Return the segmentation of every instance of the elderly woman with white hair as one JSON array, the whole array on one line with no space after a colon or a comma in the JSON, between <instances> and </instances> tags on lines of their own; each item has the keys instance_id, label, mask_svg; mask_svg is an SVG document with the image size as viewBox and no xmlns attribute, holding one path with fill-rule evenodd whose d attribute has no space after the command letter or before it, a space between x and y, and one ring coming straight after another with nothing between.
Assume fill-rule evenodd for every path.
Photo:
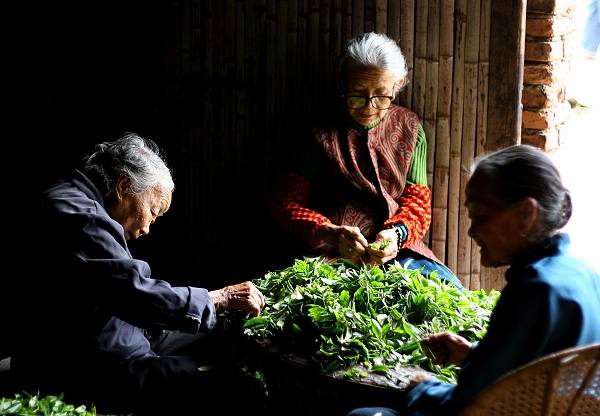
<instances>
[{"instance_id":1,"label":"elderly woman with white hair","mask_svg":"<svg viewBox=\"0 0 600 416\"><path fill-rule=\"evenodd\" d=\"M430 227L431 217L430 190L427 183L427 143L424 131L416 113L393 102L407 83L407 64L401 49L393 39L379 33L365 33L351 40L346 46L339 60L338 72L343 97L324 111L320 110L309 129L301 131L286 171L281 173L276 180L270 201L271 216L276 223L306 244L305 257L320 257L331 263L345 257L360 264L381 265L397 261L411 269L420 269L427 276L435 272L438 277L464 289L461 283L421 240Z\"/></svg>"},{"instance_id":2,"label":"elderly woman with white hair","mask_svg":"<svg viewBox=\"0 0 600 416\"><path fill-rule=\"evenodd\" d=\"M220 318L220 313L242 311L256 317L264 306L264 297L249 280L214 290L199 287L170 285L168 276L153 275L149 263L132 257L128 244L149 233L152 225L170 210L175 185L164 155L155 143L131 132L114 142L97 143L92 152L84 157L82 167L48 187L40 197L39 204L31 207L35 235L27 249L32 259L21 272L17 293L26 294L26 300L14 305L15 332L9 337L15 343L11 361L11 372L24 391L46 395L65 394L65 399L78 405L94 405L104 414L157 415L228 412L235 414L244 403L240 396L248 389L241 373L236 373L236 362L227 323ZM239 399L224 404L215 400L225 388Z\"/></svg>"}]
</instances>

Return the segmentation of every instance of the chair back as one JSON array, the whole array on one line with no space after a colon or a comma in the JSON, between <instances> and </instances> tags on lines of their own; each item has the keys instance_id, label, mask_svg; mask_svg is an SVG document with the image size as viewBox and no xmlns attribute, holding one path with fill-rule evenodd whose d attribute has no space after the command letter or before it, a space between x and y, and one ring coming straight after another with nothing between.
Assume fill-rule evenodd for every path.
<instances>
[{"instance_id":1,"label":"chair back","mask_svg":"<svg viewBox=\"0 0 600 416\"><path fill-rule=\"evenodd\" d=\"M533 416L600 416L600 342L588 345L566 349L542 357L508 373L480 393L460 412L458 416L510 416L514 415Z\"/></svg>"}]
</instances>

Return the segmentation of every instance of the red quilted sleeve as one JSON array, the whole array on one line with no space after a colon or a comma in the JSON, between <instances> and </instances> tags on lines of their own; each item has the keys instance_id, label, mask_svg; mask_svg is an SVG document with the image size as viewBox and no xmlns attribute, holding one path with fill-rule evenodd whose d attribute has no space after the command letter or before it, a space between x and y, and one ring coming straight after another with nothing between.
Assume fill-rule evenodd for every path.
<instances>
[{"instance_id":1,"label":"red quilted sleeve","mask_svg":"<svg viewBox=\"0 0 600 416\"><path fill-rule=\"evenodd\" d=\"M323 224L331 222L328 218L306 207L310 192L310 184L307 180L300 176L286 173L279 175L276 179L273 190L270 197L269 204L270 215L274 222L292 234L304 241L310 244L316 244L322 242L315 237L316 230Z\"/></svg>"},{"instance_id":2,"label":"red quilted sleeve","mask_svg":"<svg viewBox=\"0 0 600 416\"><path fill-rule=\"evenodd\" d=\"M406 187L400 199L401 203L398 213L387 220L384 224L384 228L397 224L403 224L407 231L407 237L401 247L408 247L422 239L429 228L431 223L431 210L430 191L429 187L425 185L415 184Z\"/></svg>"}]
</instances>

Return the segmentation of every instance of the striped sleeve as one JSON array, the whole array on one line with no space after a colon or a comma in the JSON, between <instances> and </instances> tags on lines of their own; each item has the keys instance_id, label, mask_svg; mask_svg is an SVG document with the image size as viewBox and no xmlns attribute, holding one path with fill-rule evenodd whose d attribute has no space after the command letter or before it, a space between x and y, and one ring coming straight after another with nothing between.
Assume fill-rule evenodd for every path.
<instances>
[{"instance_id":1,"label":"striped sleeve","mask_svg":"<svg viewBox=\"0 0 600 416\"><path fill-rule=\"evenodd\" d=\"M427 168L426 164L427 160L427 140L422 125L419 123L417 143L415 147L407 175L407 184L410 185L418 184L423 185L427 185Z\"/></svg>"},{"instance_id":2,"label":"striped sleeve","mask_svg":"<svg viewBox=\"0 0 600 416\"><path fill-rule=\"evenodd\" d=\"M384 224L384 229L394 225L401 224L405 226L407 232L407 236L401 248L408 247L423 238L430 226L431 222L431 214L430 189L425 185L416 184L418 185L410 185L406 187L401 198L401 205L397 214L388 219Z\"/></svg>"},{"instance_id":3,"label":"striped sleeve","mask_svg":"<svg viewBox=\"0 0 600 416\"><path fill-rule=\"evenodd\" d=\"M316 244L322 241L314 236L317 230L323 223L332 223L329 219L315 211L311 210L306 207L310 192L310 183L302 177L294 174L284 173L277 177L270 197L269 204L270 215L274 222L292 234L304 241L310 244Z\"/></svg>"},{"instance_id":4,"label":"striped sleeve","mask_svg":"<svg viewBox=\"0 0 600 416\"><path fill-rule=\"evenodd\" d=\"M419 124L417 140L407 175L407 183L403 193L400 199L400 206L397 213L384 223L384 229L396 225L403 225L407 232L407 236L400 248L408 247L422 239L429 228L431 223L431 192L427 184L427 143L425 133L421 124Z\"/></svg>"}]
</instances>

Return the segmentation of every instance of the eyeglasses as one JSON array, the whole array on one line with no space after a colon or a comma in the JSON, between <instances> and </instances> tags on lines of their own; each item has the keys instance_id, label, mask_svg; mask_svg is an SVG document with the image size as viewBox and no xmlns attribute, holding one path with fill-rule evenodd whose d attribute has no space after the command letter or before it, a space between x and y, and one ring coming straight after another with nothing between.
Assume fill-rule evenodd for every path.
<instances>
[{"instance_id":1,"label":"eyeglasses","mask_svg":"<svg viewBox=\"0 0 600 416\"><path fill-rule=\"evenodd\" d=\"M357 109L361 109L365 107L369 103L375 108L379 110L384 110L389 108L395 96L374 96L370 97L358 96L345 96L348 108Z\"/></svg>"}]
</instances>

